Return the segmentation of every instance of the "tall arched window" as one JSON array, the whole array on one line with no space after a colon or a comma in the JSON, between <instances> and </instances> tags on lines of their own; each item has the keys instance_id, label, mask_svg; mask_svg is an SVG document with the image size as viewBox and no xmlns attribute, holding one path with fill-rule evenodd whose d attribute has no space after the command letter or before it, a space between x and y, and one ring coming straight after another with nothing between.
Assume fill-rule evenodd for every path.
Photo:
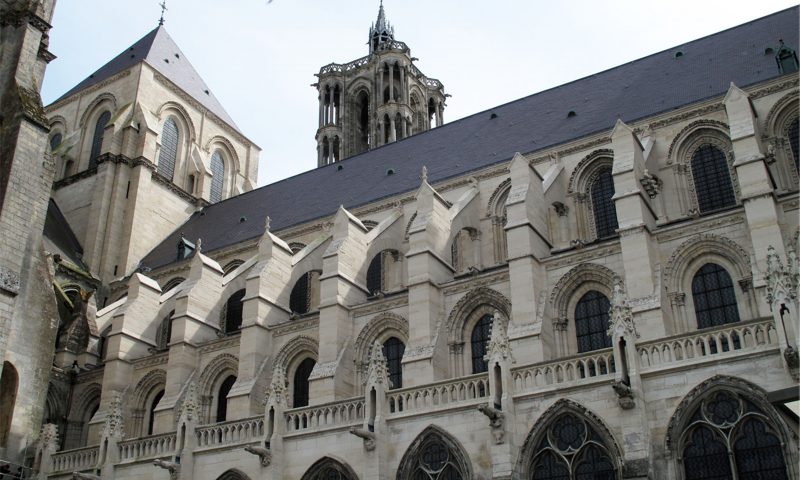
<instances>
[{"instance_id":1,"label":"tall arched window","mask_svg":"<svg viewBox=\"0 0 800 480\"><path fill-rule=\"evenodd\" d=\"M383 353L386 359L389 373L390 388L402 388L402 360L405 348L404 342L395 337L390 337L383 345Z\"/></svg>"},{"instance_id":2,"label":"tall arched window","mask_svg":"<svg viewBox=\"0 0 800 480\"><path fill-rule=\"evenodd\" d=\"M17 372L11 363L6 361L3 364L0 380L0 448L6 448L14 412L19 380Z\"/></svg>"},{"instance_id":3,"label":"tall arched window","mask_svg":"<svg viewBox=\"0 0 800 480\"><path fill-rule=\"evenodd\" d=\"M229 334L239 331L242 325L243 309L243 304L242 300L247 290L241 289L232 294L227 301L223 312L224 324L224 333Z\"/></svg>"},{"instance_id":4,"label":"tall arched window","mask_svg":"<svg viewBox=\"0 0 800 480\"><path fill-rule=\"evenodd\" d=\"M734 393L725 390L713 393L700 404L692 414L689 427L681 436L680 459L686 480L705 480L734 478L733 468L737 479L788 479L782 444L778 434L772 426L771 421L760 408L745 398Z\"/></svg>"},{"instance_id":5,"label":"tall arched window","mask_svg":"<svg viewBox=\"0 0 800 480\"><path fill-rule=\"evenodd\" d=\"M610 303L607 297L599 292L592 290L583 295L577 304L575 310L575 326L578 349L578 353L591 351L611 347L611 341L607 333L608 329Z\"/></svg>"},{"instance_id":6,"label":"tall arched window","mask_svg":"<svg viewBox=\"0 0 800 480\"><path fill-rule=\"evenodd\" d=\"M89 161L89 168L95 168L97 164L97 160L101 152L103 140L104 130L111 118L111 113L108 111L104 111L97 120L93 136Z\"/></svg>"},{"instance_id":7,"label":"tall arched window","mask_svg":"<svg viewBox=\"0 0 800 480\"><path fill-rule=\"evenodd\" d=\"M314 463L304 474L301 480L357 480L357 476L351 467L327 456Z\"/></svg>"},{"instance_id":8,"label":"tall arched window","mask_svg":"<svg viewBox=\"0 0 800 480\"><path fill-rule=\"evenodd\" d=\"M307 406L309 403L309 377L315 365L315 361L310 358L305 358L299 365L295 371L293 385L293 408Z\"/></svg>"},{"instance_id":9,"label":"tall arched window","mask_svg":"<svg viewBox=\"0 0 800 480\"><path fill-rule=\"evenodd\" d=\"M787 133L789 141L791 151L793 156L794 162L796 168L800 173L800 151L799 138L798 138L800 134L799 129L799 119L795 118L791 123L788 129Z\"/></svg>"},{"instance_id":10,"label":"tall arched window","mask_svg":"<svg viewBox=\"0 0 800 480\"><path fill-rule=\"evenodd\" d=\"M296 314L305 314L317 308L318 307L319 285L319 271L309 271L298 278L290 294L290 310Z\"/></svg>"},{"instance_id":11,"label":"tall arched window","mask_svg":"<svg viewBox=\"0 0 800 480\"><path fill-rule=\"evenodd\" d=\"M170 180L173 179L177 158L179 142L179 131L176 123L172 117L169 117L164 124L161 136L161 147L158 160L158 172L164 177Z\"/></svg>"},{"instance_id":12,"label":"tall arched window","mask_svg":"<svg viewBox=\"0 0 800 480\"><path fill-rule=\"evenodd\" d=\"M50 150L53 151L57 149L60 145L62 142L63 137L62 134L57 132L50 139Z\"/></svg>"},{"instance_id":13,"label":"tall arched window","mask_svg":"<svg viewBox=\"0 0 800 480\"><path fill-rule=\"evenodd\" d=\"M577 479L610 480L616 479L617 475L610 453L597 431L583 419L570 413L566 413L556 418L538 442L529 471L533 473L532 478L536 480L568 480Z\"/></svg>"},{"instance_id":14,"label":"tall arched window","mask_svg":"<svg viewBox=\"0 0 800 480\"><path fill-rule=\"evenodd\" d=\"M725 269L716 264L709 263L702 266L697 272L692 281L692 297L694 305L698 329L722 325L739 321L739 316L733 284L730 276Z\"/></svg>"},{"instance_id":15,"label":"tall arched window","mask_svg":"<svg viewBox=\"0 0 800 480\"><path fill-rule=\"evenodd\" d=\"M237 380L236 376L230 375L222 383L219 388L217 400L216 422L224 422L227 418L227 398L230 391Z\"/></svg>"},{"instance_id":16,"label":"tall arched window","mask_svg":"<svg viewBox=\"0 0 800 480\"><path fill-rule=\"evenodd\" d=\"M615 205L613 198L615 192L613 178L611 168L603 168L599 172L596 178L590 188L590 192L596 230L598 239L602 239L614 236L618 227Z\"/></svg>"},{"instance_id":17,"label":"tall arched window","mask_svg":"<svg viewBox=\"0 0 800 480\"><path fill-rule=\"evenodd\" d=\"M697 197L699 212L704 214L735 205L736 200L726 156L718 147L708 144L703 144L693 153L691 162L692 176Z\"/></svg>"},{"instance_id":18,"label":"tall arched window","mask_svg":"<svg viewBox=\"0 0 800 480\"><path fill-rule=\"evenodd\" d=\"M147 435L152 435L154 430L155 410L162 398L164 394L164 390L160 390L155 396L149 406L148 413L148 418Z\"/></svg>"},{"instance_id":19,"label":"tall arched window","mask_svg":"<svg viewBox=\"0 0 800 480\"><path fill-rule=\"evenodd\" d=\"M432 426L425 429L411 444L401 460L396 478L401 479L426 480L459 480L471 478L470 463L458 441L437 427Z\"/></svg>"},{"instance_id":20,"label":"tall arched window","mask_svg":"<svg viewBox=\"0 0 800 480\"><path fill-rule=\"evenodd\" d=\"M156 348L160 351L166 350L169 346L169 343L171 338L172 322L172 318L175 312L173 309L162 321L159 327L159 329L156 335Z\"/></svg>"},{"instance_id":21,"label":"tall arched window","mask_svg":"<svg viewBox=\"0 0 800 480\"><path fill-rule=\"evenodd\" d=\"M484 358L488 342L490 338L493 319L492 315L487 314L482 316L473 328L471 335L471 346L472 368L472 374L479 373L488 371L488 364Z\"/></svg>"},{"instance_id":22,"label":"tall arched window","mask_svg":"<svg viewBox=\"0 0 800 480\"><path fill-rule=\"evenodd\" d=\"M225 178L225 167L224 160L220 151L218 150L214 152L211 158L211 171L212 175L210 195L210 201L213 203L219 202L222 198Z\"/></svg>"}]
</instances>

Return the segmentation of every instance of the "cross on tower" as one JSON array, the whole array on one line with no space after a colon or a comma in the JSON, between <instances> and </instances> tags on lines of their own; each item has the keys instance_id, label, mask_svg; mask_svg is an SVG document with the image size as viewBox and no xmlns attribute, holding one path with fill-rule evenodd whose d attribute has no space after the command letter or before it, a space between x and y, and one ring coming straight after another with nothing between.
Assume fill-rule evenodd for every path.
<instances>
[{"instance_id":1,"label":"cross on tower","mask_svg":"<svg viewBox=\"0 0 800 480\"><path fill-rule=\"evenodd\" d=\"M162 0L162 1L159 5L161 8L161 15L159 21L159 26L162 26L164 23L164 16L165 12L167 9L166 4L166 0Z\"/></svg>"}]
</instances>

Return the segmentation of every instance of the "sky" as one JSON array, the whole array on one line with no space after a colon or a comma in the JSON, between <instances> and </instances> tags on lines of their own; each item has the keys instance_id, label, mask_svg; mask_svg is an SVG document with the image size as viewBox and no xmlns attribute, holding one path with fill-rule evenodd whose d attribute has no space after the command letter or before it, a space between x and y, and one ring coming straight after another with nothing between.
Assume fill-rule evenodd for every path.
<instances>
[{"instance_id":1,"label":"sky","mask_svg":"<svg viewBox=\"0 0 800 480\"><path fill-rule=\"evenodd\" d=\"M409 45L416 64L426 76L441 80L449 97L444 113L445 123L551 88L790 7L796 2L785 0L723 1L557 0L384 0L388 20L395 26L395 38ZM321 66L332 62L345 63L368 54L368 29L377 16L379 0L167 0L166 29L245 135L262 149L259 165L258 186L262 186L316 167L317 91L311 86ZM47 105L158 25L160 0L58 0L50 37L50 49L57 57L47 68L42 95Z\"/></svg>"}]
</instances>

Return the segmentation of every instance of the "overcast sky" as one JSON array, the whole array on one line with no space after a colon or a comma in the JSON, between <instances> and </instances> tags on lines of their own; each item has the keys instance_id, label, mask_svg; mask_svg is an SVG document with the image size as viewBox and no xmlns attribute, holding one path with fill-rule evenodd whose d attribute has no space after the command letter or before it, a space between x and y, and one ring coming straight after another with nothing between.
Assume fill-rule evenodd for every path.
<instances>
[{"instance_id":1,"label":"overcast sky","mask_svg":"<svg viewBox=\"0 0 800 480\"><path fill-rule=\"evenodd\" d=\"M395 26L395 38L408 44L423 74L441 80L451 97L444 112L445 123L737 25L792 6L795 2L787 0L733 1L652 1L384 0L388 20ZM377 15L378 0L171 0L167 0L166 28L243 133L262 148L257 185L264 185L315 167L318 108L314 73L330 62L345 63L367 54L367 31ZM160 0L58 0L51 33L50 49L57 57L47 69L43 90L44 103L51 102L158 25Z\"/></svg>"}]
</instances>

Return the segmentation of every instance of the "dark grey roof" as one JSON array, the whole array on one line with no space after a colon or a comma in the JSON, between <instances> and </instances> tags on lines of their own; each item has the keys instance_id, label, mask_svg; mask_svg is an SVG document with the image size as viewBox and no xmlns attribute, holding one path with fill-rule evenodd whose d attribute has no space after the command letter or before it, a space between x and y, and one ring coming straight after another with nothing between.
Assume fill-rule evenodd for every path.
<instances>
[{"instance_id":1,"label":"dark grey roof","mask_svg":"<svg viewBox=\"0 0 800 480\"><path fill-rule=\"evenodd\" d=\"M515 152L529 153L545 149L598 132L612 129L617 119L630 122L726 93L731 82L743 87L780 76L773 54L764 54L767 46L777 47L779 37L792 47L798 46L798 8L794 7L733 28L489 110L347 159L339 163L311 170L210 206L195 214L142 260L145 266L155 268L176 261L176 246L182 234L193 241L202 237L203 251L208 252L260 236L263 232L265 215L269 214L273 232L333 214L340 204L350 208L416 189L420 183L420 172L423 165L428 167L429 181L436 182L511 159ZM574 111L576 115L568 118L568 111ZM396 173L387 176L390 167ZM675 58L677 50L684 54Z\"/></svg>"},{"instance_id":2,"label":"dark grey roof","mask_svg":"<svg viewBox=\"0 0 800 480\"><path fill-rule=\"evenodd\" d=\"M56 102L68 97L102 81L143 61L155 69L233 128L239 129L206 84L162 25L153 30L63 95Z\"/></svg>"}]
</instances>

